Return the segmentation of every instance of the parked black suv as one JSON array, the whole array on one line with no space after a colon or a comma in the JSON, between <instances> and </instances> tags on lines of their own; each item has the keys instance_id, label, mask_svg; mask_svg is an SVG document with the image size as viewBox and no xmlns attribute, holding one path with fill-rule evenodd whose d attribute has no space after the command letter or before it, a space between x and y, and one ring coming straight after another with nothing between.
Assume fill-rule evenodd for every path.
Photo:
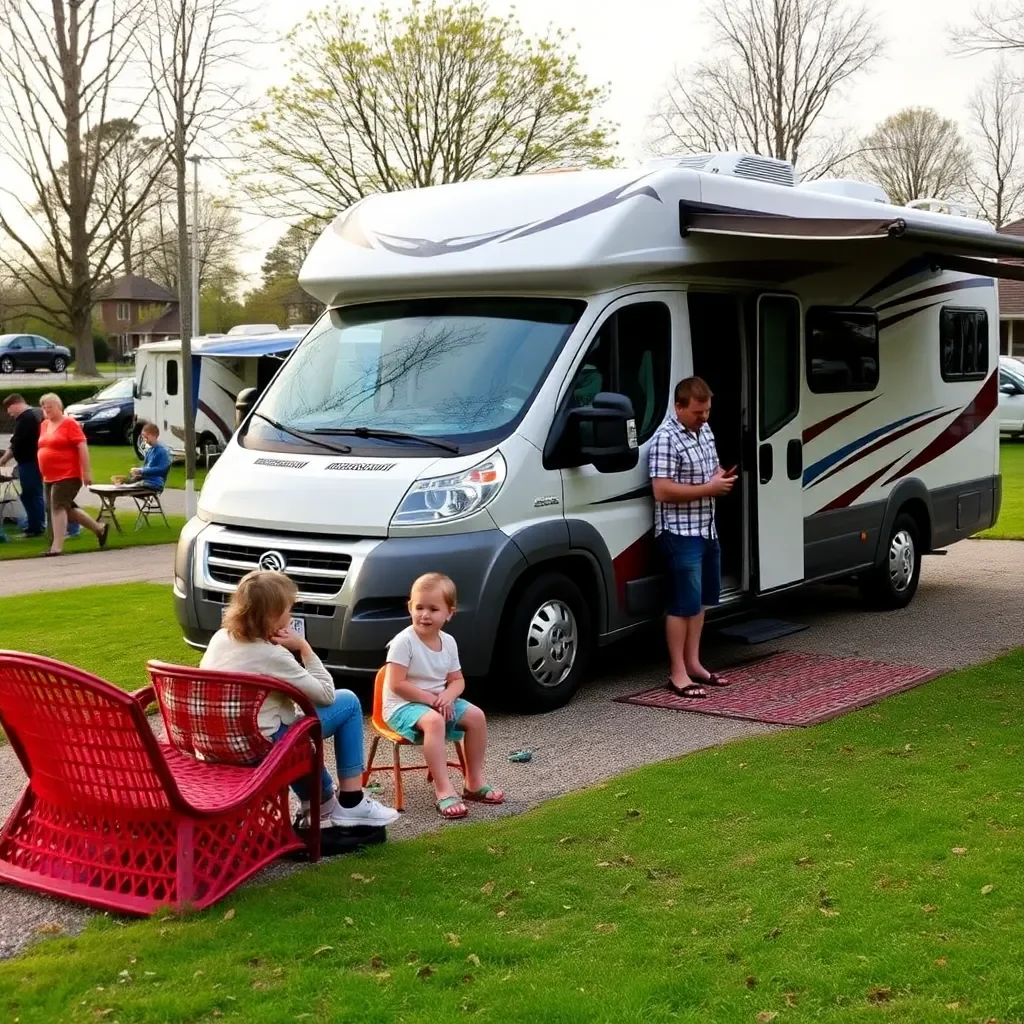
<instances>
[{"instance_id":1,"label":"parked black suv","mask_svg":"<svg viewBox=\"0 0 1024 1024\"><path fill-rule=\"evenodd\" d=\"M0 373L9 374L19 370L29 372L39 369L47 369L56 372L63 372L70 362L70 350L38 335L20 334L0 334Z\"/></svg>"},{"instance_id":2,"label":"parked black suv","mask_svg":"<svg viewBox=\"0 0 1024 1024\"><path fill-rule=\"evenodd\" d=\"M79 422L89 443L103 441L120 444L133 444L134 401L133 396L133 378L126 376L112 383L91 397L67 407L66 413Z\"/></svg>"}]
</instances>

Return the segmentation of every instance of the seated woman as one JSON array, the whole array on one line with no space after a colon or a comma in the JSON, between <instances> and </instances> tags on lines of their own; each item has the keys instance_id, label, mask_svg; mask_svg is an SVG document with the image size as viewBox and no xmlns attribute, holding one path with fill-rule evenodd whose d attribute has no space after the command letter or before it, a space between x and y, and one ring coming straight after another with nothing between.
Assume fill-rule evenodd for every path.
<instances>
[{"instance_id":1,"label":"seated woman","mask_svg":"<svg viewBox=\"0 0 1024 1024\"><path fill-rule=\"evenodd\" d=\"M363 794L361 783L363 768L363 719L358 697L348 689L335 690L334 680L307 642L290 628L291 612L297 596L297 586L284 574L257 570L249 573L241 580L226 610L223 627L213 636L200 664L200 668L268 676L290 684L307 696L317 708L325 741L333 735L339 780L336 792L330 772L324 767L322 782L321 827L383 826L394 822L400 814ZM267 739L278 742L301 716L293 701L283 694L273 692L265 699L258 716L259 729ZM302 804L303 813L308 815L309 795L305 782L292 785ZM301 665L293 655L299 654Z\"/></svg>"}]
</instances>

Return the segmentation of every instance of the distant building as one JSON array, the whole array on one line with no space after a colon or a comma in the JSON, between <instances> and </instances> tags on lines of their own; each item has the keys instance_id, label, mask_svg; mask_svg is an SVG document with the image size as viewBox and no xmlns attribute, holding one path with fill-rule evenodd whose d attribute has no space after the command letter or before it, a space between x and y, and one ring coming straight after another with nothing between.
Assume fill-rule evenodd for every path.
<instances>
[{"instance_id":1,"label":"distant building","mask_svg":"<svg viewBox=\"0 0 1024 1024\"><path fill-rule=\"evenodd\" d=\"M114 281L98 298L99 316L110 343L112 354L123 355L134 350L141 344L180 336L179 301L173 293L149 279L133 275L128 275Z\"/></svg>"},{"instance_id":2,"label":"distant building","mask_svg":"<svg viewBox=\"0 0 1024 1024\"><path fill-rule=\"evenodd\" d=\"M1000 323L999 324L1000 354L1014 356L1019 358L1024 357L1024 281L1001 279L998 283ZM1024 218L1005 225L999 229L1001 233L1024 237ZM1006 262L1024 266L1024 262L1017 260L1002 260Z\"/></svg>"}]
</instances>

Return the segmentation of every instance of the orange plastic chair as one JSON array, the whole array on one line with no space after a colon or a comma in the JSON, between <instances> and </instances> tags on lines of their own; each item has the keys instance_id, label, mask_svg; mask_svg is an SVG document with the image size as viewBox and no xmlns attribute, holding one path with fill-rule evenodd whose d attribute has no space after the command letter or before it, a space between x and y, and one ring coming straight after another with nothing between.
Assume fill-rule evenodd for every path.
<instances>
[{"instance_id":1,"label":"orange plastic chair","mask_svg":"<svg viewBox=\"0 0 1024 1024\"><path fill-rule=\"evenodd\" d=\"M404 808L403 784L402 777L404 772L426 770L428 783L432 782L432 775L427 764L401 765L400 748L405 745L418 745L390 729L383 718L383 690L386 673L386 667L379 669L375 681L373 707L371 722L375 734L372 738L367 763L367 767L363 774L362 783L365 787L373 772L393 772L395 781L395 808L401 812ZM375 765L374 762L379 742L382 738L393 743L393 765ZM466 775L465 754L462 741L454 741L458 762L448 761L446 766L459 769L465 779Z\"/></svg>"}]
</instances>

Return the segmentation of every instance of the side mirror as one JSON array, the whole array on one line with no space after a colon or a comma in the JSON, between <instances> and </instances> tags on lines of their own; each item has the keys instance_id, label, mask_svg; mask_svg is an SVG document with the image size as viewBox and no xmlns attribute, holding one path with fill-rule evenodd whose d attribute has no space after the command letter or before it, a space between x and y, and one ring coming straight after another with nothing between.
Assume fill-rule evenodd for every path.
<instances>
[{"instance_id":1,"label":"side mirror","mask_svg":"<svg viewBox=\"0 0 1024 1024\"><path fill-rule=\"evenodd\" d=\"M1014 396L1022 392L1014 383L1007 383L1002 385L999 388L1000 393L1009 396Z\"/></svg>"},{"instance_id":2,"label":"side mirror","mask_svg":"<svg viewBox=\"0 0 1024 1024\"><path fill-rule=\"evenodd\" d=\"M548 468L574 468L591 464L601 473L621 472L633 469L640 459L634 413L631 400L624 395L602 392L595 396L590 406L568 410L561 431L550 440L545 452L544 465Z\"/></svg>"},{"instance_id":3,"label":"side mirror","mask_svg":"<svg viewBox=\"0 0 1024 1024\"><path fill-rule=\"evenodd\" d=\"M235 429L237 430L248 416L255 405L259 393L258 389L253 387L243 389L238 393L235 404Z\"/></svg>"}]
</instances>

